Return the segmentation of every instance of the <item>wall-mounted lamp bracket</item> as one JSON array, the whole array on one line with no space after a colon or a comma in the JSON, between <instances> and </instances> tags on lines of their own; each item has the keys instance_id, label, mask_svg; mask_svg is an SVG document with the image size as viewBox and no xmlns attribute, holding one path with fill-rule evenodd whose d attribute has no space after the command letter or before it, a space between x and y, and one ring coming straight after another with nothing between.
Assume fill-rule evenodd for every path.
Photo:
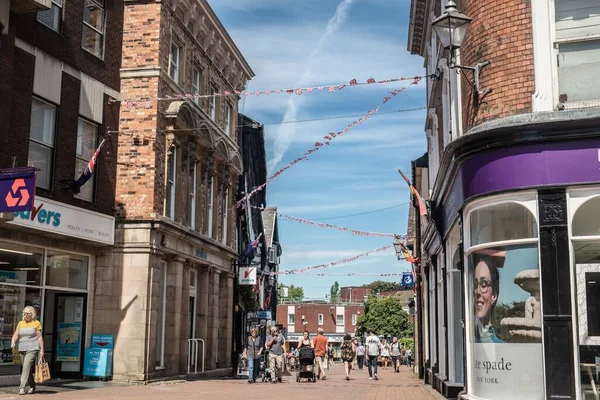
<instances>
[{"instance_id":1,"label":"wall-mounted lamp bracket","mask_svg":"<svg viewBox=\"0 0 600 400\"><path fill-rule=\"evenodd\" d=\"M483 90L480 87L480 83L479 78L480 72L483 68L491 63L490 61L485 61L475 65L474 67L457 65L452 62L449 66L449 68L464 70L468 70L473 72L473 78L470 82L474 88L478 97L481 98L485 96L493 90L490 88Z\"/></svg>"}]
</instances>

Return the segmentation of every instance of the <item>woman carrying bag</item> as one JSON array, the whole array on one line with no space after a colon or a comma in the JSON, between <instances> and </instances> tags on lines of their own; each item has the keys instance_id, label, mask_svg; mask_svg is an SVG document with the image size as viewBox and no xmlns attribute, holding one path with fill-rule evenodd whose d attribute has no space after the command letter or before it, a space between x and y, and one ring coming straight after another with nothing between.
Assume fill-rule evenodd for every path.
<instances>
[{"instance_id":1,"label":"woman carrying bag","mask_svg":"<svg viewBox=\"0 0 600 400\"><path fill-rule=\"evenodd\" d=\"M44 346L41 323L36 318L36 311L32 306L26 306L23 311L23 320L19 322L12 337L11 346L13 349L17 347L21 357L23 369L21 374L19 395L30 394L34 393L36 386L34 376L36 359L38 355L42 361L44 354Z\"/></svg>"},{"instance_id":2,"label":"woman carrying bag","mask_svg":"<svg viewBox=\"0 0 600 400\"><path fill-rule=\"evenodd\" d=\"M345 334L343 342L340 348L341 357L343 361L346 374L346 380L350 380L349 376L351 368L352 362L356 353L356 346L353 342L350 334Z\"/></svg>"}]
</instances>

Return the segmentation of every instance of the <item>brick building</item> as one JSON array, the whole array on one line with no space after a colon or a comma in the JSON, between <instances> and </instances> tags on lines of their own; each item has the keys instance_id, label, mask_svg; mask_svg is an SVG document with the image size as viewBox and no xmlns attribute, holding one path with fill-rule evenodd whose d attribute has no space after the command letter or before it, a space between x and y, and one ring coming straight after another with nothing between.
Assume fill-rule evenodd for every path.
<instances>
[{"instance_id":1,"label":"brick building","mask_svg":"<svg viewBox=\"0 0 600 400\"><path fill-rule=\"evenodd\" d=\"M367 287L361 286L353 286L349 287L340 287L340 302L361 302L367 297L371 294L371 289Z\"/></svg>"},{"instance_id":2,"label":"brick building","mask_svg":"<svg viewBox=\"0 0 600 400\"><path fill-rule=\"evenodd\" d=\"M421 195L430 202L430 216L420 217L418 212L411 213L415 254L422 260L417 266L416 355L419 375L448 398L525 399L559 398L572 399L597 398L598 377L596 372L600 351L600 279L600 177L598 170L600 84L595 76L600 60L600 4L582 1L474 0L412 0L407 49L425 59L427 73L437 76L427 84L428 113L425 124L428 147L426 155L413 162L412 178ZM464 35L458 29L448 29L446 16L468 23ZM434 22L442 36L435 35Z\"/></svg>"},{"instance_id":3,"label":"brick building","mask_svg":"<svg viewBox=\"0 0 600 400\"><path fill-rule=\"evenodd\" d=\"M121 72L121 94L123 99L118 135L116 200L116 241L114 249L104 257L97 267L98 284L105 290L97 299L105 311L104 320L95 320L94 329L118 335L114 353L114 375L119 379L142 381L188 373L188 352L198 352L198 364L202 357L202 345L189 347L189 339L202 339L205 353L205 368L215 373L230 374L232 361L234 293L233 288L233 263L237 258L234 201L242 164L236 137L238 95L215 95L242 90L254 74L206 0L174 0L161 2L125 1L123 35L123 60Z\"/></svg>"},{"instance_id":4,"label":"brick building","mask_svg":"<svg viewBox=\"0 0 600 400\"><path fill-rule=\"evenodd\" d=\"M364 311L364 306L361 299L359 302L334 304L323 302L304 302L293 304L278 304L277 309L278 321L287 331L289 346L295 346L302 336L304 331L307 330L311 333L311 339L315 335L318 329L322 328L329 341L334 344L334 347L339 347L345 334L349 333L353 336L355 335L357 319Z\"/></svg>"},{"instance_id":5,"label":"brick building","mask_svg":"<svg viewBox=\"0 0 600 400\"><path fill-rule=\"evenodd\" d=\"M75 0L67 2L41 0L7 1L0 3L0 168L34 166L38 168L36 197L32 211L16 213L0 224L0 324L1 341L0 384L18 385L20 368L11 361L10 337L25 305L34 306L43 325L46 357L55 378L82 377L83 347L89 345L94 324L103 318L95 300L98 272L96 268L104 248L114 243L114 204L118 138L108 132L117 129L119 121L120 77L123 13L123 2L107 0ZM79 178L102 139L106 142L98 158L95 174L77 193L70 189L73 180ZM68 329L72 333L74 346L70 355L59 338Z\"/></svg>"}]
</instances>

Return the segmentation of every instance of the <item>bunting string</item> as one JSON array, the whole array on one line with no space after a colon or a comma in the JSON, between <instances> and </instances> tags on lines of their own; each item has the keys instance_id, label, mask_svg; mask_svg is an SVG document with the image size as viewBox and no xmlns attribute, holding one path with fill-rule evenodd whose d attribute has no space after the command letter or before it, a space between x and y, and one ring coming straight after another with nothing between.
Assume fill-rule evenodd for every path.
<instances>
[{"instance_id":1,"label":"bunting string","mask_svg":"<svg viewBox=\"0 0 600 400\"><path fill-rule=\"evenodd\" d=\"M282 271L274 272L271 274L276 275L283 275L306 274L306 272L317 269L324 269L334 267L343 264L353 262L357 260L368 256L375 253L381 252L393 247L393 243L383 247L350 257L340 260L325 264L302 268Z\"/></svg>"},{"instance_id":2,"label":"bunting string","mask_svg":"<svg viewBox=\"0 0 600 400\"><path fill-rule=\"evenodd\" d=\"M377 80L371 77L365 81L359 81L355 79L350 80L347 84L338 84L324 85L302 88L275 89L260 91L242 91L236 90L230 91L226 91L210 94L187 93L179 95L156 97L149 99L127 99L122 101L128 109L147 108L151 108L151 101L161 101L209 98L214 97L237 96L249 97L250 96L267 96L279 94L293 94L297 95L308 94L318 92L325 92L330 93L342 90L347 87L378 84L385 84L425 78L436 78L436 74L410 77L405 77ZM110 99L109 102L117 102L120 100Z\"/></svg>"},{"instance_id":3,"label":"bunting string","mask_svg":"<svg viewBox=\"0 0 600 400\"><path fill-rule=\"evenodd\" d=\"M287 214L281 213L276 213L279 217L295 222L307 225L312 225L317 226L321 228L327 228L349 233L359 236L379 237L392 238L397 238L401 236L395 234L391 234L358 230L352 229L347 228L325 223L318 222L302 218L291 216ZM262 207L254 206L250 206L253 208L262 210Z\"/></svg>"},{"instance_id":4,"label":"bunting string","mask_svg":"<svg viewBox=\"0 0 600 400\"><path fill-rule=\"evenodd\" d=\"M402 276L405 274L403 273L300 273L297 275L308 276L374 276L383 277L398 276Z\"/></svg>"},{"instance_id":5,"label":"bunting string","mask_svg":"<svg viewBox=\"0 0 600 400\"><path fill-rule=\"evenodd\" d=\"M295 159L268 178L265 182L254 189L243 197L236 203L236 207L238 208L248 199L258 192L264 189L271 181L279 176L290 168L302 161L307 160L311 154L328 145L337 137L341 136L348 133L356 126L369 120L371 116L379 111L379 106L369 111L363 116L349 124L342 130L337 132L331 132L323 137L324 142L316 141L313 148L308 150L304 155ZM385 104L400 93L406 91L409 86L416 85L420 82L421 77L417 76L408 86L388 92L389 95L387 95L383 98L382 103Z\"/></svg>"}]
</instances>

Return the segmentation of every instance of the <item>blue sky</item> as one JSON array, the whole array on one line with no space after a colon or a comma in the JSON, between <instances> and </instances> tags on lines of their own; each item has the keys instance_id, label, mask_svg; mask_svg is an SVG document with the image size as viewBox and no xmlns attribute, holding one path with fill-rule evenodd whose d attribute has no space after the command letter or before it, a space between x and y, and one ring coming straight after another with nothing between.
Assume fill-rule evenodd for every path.
<instances>
[{"instance_id":1,"label":"blue sky","mask_svg":"<svg viewBox=\"0 0 600 400\"><path fill-rule=\"evenodd\" d=\"M257 75L248 85L249 91L346 83L353 78L363 82L372 77L377 80L424 74L423 59L406 51L410 0L211 0L211 5ZM322 220L329 223L360 230L406 234L409 193L396 168L410 173L410 161L423 155L427 148L423 130L426 110L400 113L387 113L375 116L287 171L267 186L267 206L276 206L280 212L307 219L319 219L350 215L400 205L391 209L359 216ZM251 96L242 100L239 111L265 124L268 165L272 173L302 155L329 132L341 130L357 117L288 124L270 124L288 120L300 120L365 113L379 105L387 92L405 86L405 82L347 88L339 92L292 95ZM279 219L279 232L283 250L281 270L307 267L335 261L387 245L392 239L358 236ZM321 271L335 273L398 273L410 270L408 262L398 260L391 249L361 260ZM323 298L336 279L340 285L361 285L378 279L392 280L401 278L319 276L281 276L282 283L302 286L307 298ZM425 82L395 97L380 108L381 112L425 106Z\"/></svg>"}]
</instances>

